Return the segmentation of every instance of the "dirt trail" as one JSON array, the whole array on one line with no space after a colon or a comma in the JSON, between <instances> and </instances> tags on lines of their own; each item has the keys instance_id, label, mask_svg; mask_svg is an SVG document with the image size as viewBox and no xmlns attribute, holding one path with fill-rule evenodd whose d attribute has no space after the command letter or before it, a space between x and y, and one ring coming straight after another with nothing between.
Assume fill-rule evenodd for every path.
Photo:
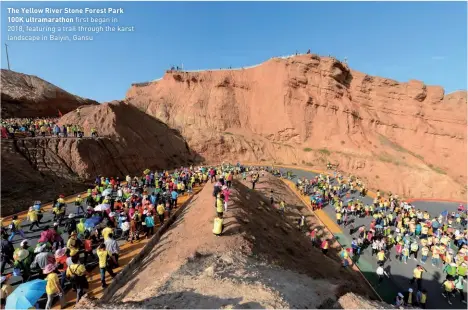
<instances>
[{"instance_id":1,"label":"dirt trail","mask_svg":"<svg viewBox=\"0 0 468 310\"><path fill-rule=\"evenodd\" d=\"M183 213L148 256L137 267L124 286L113 296L111 303L101 304L89 301L88 307L107 308L310 308L316 308L334 304L339 297L351 291L367 297L372 296L372 291L361 280L355 271L341 269L339 262L332 258L323 256L319 250L312 247L308 238L296 228L295 219L308 209L287 189L286 184L267 174L258 184L258 191L253 191L240 181L234 180L231 197L225 217L225 230L222 237L212 235L213 220L215 213L211 184L205 187L202 191L187 207ZM263 193L270 193L270 189L274 190L275 199L282 197L289 206L285 219L270 205L269 199ZM308 214L309 223L313 226L316 222L312 215Z\"/></svg>"}]
</instances>

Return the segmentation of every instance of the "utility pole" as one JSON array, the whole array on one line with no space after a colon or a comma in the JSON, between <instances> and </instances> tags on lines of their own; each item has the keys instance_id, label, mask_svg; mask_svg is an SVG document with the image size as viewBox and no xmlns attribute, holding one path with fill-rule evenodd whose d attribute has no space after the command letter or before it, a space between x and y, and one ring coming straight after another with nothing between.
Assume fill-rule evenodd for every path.
<instances>
[{"instance_id":1,"label":"utility pole","mask_svg":"<svg viewBox=\"0 0 468 310\"><path fill-rule=\"evenodd\" d=\"M8 52L8 46L5 42L6 53L8 68L8 70L10 70L10 66Z\"/></svg>"}]
</instances>

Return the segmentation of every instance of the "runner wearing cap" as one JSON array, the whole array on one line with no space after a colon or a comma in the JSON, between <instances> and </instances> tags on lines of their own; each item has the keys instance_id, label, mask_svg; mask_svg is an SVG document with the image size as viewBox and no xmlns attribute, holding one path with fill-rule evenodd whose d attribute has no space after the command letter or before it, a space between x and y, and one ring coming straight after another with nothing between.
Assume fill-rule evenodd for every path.
<instances>
[{"instance_id":1,"label":"runner wearing cap","mask_svg":"<svg viewBox=\"0 0 468 310\"><path fill-rule=\"evenodd\" d=\"M403 306L404 304L404 295L400 292L399 292L396 297L395 300L395 306L399 308Z\"/></svg>"},{"instance_id":2,"label":"runner wearing cap","mask_svg":"<svg viewBox=\"0 0 468 310\"><path fill-rule=\"evenodd\" d=\"M409 288L407 292L404 295L404 299L405 305L410 306L412 306L414 302L414 296L413 289L411 288Z\"/></svg>"}]
</instances>

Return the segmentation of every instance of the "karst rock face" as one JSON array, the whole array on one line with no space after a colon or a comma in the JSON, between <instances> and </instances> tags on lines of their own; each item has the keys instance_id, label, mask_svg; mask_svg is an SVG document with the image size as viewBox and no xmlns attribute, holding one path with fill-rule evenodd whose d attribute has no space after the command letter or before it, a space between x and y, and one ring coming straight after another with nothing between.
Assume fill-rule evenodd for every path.
<instances>
[{"instance_id":1,"label":"karst rock face","mask_svg":"<svg viewBox=\"0 0 468 310\"><path fill-rule=\"evenodd\" d=\"M127 94L126 102L178 129L188 142L189 146L199 153L208 161L233 160L304 165L322 167L329 161L339 164L339 168L352 173L356 172L366 178L371 185L409 196L464 199L466 187L466 120L467 98L466 91L446 95L440 86L428 86L419 81L399 82L389 79L371 76L352 70L345 64L332 58L308 54L287 58L274 58L258 66L248 69L193 72L168 71L159 81L132 85Z\"/></svg>"},{"instance_id":2,"label":"karst rock face","mask_svg":"<svg viewBox=\"0 0 468 310\"><path fill-rule=\"evenodd\" d=\"M98 102L73 95L62 89L54 85L35 76L24 74L9 70L1 69L1 99L2 103L1 112L3 118L16 117L14 118L58 117L59 113L65 114L75 109L80 106L89 105L97 105Z\"/></svg>"}]
</instances>

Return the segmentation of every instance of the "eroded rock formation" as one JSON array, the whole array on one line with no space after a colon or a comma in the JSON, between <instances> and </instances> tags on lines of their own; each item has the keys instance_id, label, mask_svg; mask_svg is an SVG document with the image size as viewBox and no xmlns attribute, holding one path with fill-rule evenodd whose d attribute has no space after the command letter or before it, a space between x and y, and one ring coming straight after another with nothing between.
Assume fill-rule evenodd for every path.
<instances>
[{"instance_id":1,"label":"eroded rock formation","mask_svg":"<svg viewBox=\"0 0 468 310\"><path fill-rule=\"evenodd\" d=\"M80 106L87 105L94 105L99 104L95 101L83 98L73 95L54 85L35 76L24 74L9 70L1 69L1 101L2 106L1 110L3 119L13 117L17 118L32 117L58 117L59 111L64 114L75 109Z\"/></svg>"},{"instance_id":2,"label":"eroded rock formation","mask_svg":"<svg viewBox=\"0 0 468 310\"><path fill-rule=\"evenodd\" d=\"M133 85L128 91L126 101L180 131L193 149L201 154L209 161L229 160L275 162L322 167L329 161L339 164L339 168L366 178L372 187L379 187L408 196L416 196L464 199L466 190L466 92L457 92L445 96L442 87L428 86L418 81L403 83L384 78L370 76L353 70L336 59L314 55L301 55L285 59L272 59L252 69L195 72L167 72L162 79L156 82Z\"/></svg>"}]
</instances>

